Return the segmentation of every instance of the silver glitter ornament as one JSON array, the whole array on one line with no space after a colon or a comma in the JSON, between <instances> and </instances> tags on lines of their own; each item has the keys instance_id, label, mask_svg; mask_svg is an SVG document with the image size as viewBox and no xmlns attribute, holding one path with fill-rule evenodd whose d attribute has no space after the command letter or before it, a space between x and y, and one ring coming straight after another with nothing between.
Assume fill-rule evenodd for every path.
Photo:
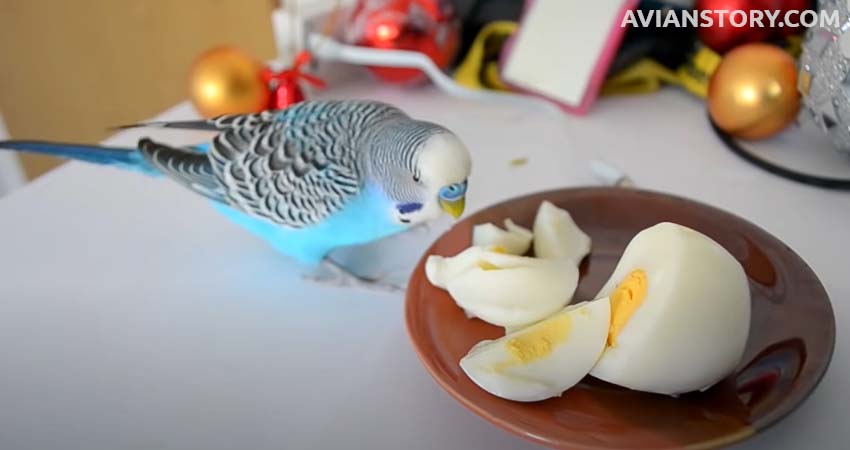
<instances>
[{"instance_id":1,"label":"silver glitter ornament","mask_svg":"<svg viewBox=\"0 0 850 450\"><path fill-rule=\"evenodd\" d=\"M799 63L798 87L802 95L803 105L813 123L830 136L835 147L841 152L850 155L850 0L819 0L818 5L822 15L838 14L838 24L825 21L807 31L803 46L803 50Z\"/></svg>"}]
</instances>

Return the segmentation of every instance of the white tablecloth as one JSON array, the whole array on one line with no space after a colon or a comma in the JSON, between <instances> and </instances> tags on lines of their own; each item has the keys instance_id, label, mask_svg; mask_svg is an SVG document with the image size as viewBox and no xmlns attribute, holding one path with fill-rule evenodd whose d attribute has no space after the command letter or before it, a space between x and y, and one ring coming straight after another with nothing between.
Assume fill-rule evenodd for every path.
<instances>
[{"instance_id":1,"label":"white tablecloth","mask_svg":"<svg viewBox=\"0 0 850 450\"><path fill-rule=\"evenodd\" d=\"M536 447L495 428L459 406L432 381L415 356L404 329L402 296L318 287L301 281L296 266L215 213L206 201L173 183L107 168L71 163L0 201L0 449L328 449L339 448L410 449L511 449ZM739 446L743 449L847 449L850 442L850 358L845 321L850 318L850 277L846 255L850 248L850 193L826 191L789 182L756 169L725 150L710 131L702 103L675 89L644 97L606 99L586 118L559 116L509 107L477 104L446 97L433 89L395 89L364 81L329 90L325 96L373 98L393 102L415 116L444 124L458 133L471 149L475 163L468 204L471 211L507 198L537 190L594 183L588 162L598 157L619 165L642 187L676 193L729 210L767 229L800 254L815 270L831 295L839 328L835 358L821 385L801 408L773 429ZM364 249L363 253L400 267L395 276L402 277L440 229L436 227ZM108 143L132 145L141 134L190 143L202 134L150 129L125 132ZM160 119L190 118L194 113L186 103L163 114ZM509 161L526 156L529 164L515 168Z\"/></svg>"}]
</instances>

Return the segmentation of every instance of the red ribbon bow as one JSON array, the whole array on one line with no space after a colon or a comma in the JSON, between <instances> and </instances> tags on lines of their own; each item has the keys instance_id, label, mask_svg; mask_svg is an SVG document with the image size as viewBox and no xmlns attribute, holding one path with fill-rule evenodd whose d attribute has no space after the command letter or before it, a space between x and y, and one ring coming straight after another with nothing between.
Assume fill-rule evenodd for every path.
<instances>
[{"instance_id":1,"label":"red ribbon bow","mask_svg":"<svg viewBox=\"0 0 850 450\"><path fill-rule=\"evenodd\" d=\"M306 99L298 81L303 81L319 89L323 88L327 85L322 79L307 73L301 71L302 66L308 64L311 60L311 55L306 51L301 51L295 57L291 68L276 72L267 67L263 71L261 75L264 81L272 91L269 101L268 109L283 109Z\"/></svg>"}]
</instances>

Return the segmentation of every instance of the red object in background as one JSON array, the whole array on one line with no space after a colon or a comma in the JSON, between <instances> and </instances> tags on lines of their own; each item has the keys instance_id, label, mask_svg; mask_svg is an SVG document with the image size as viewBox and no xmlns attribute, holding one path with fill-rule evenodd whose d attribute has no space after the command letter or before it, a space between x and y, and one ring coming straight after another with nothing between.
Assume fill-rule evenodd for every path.
<instances>
[{"instance_id":1,"label":"red object in background","mask_svg":"<svg viewBox=\"0 0 850 450\"><path fill-rule=\"evenodd\" d=\"M785 15L788 11L797 11L801 12L807 10L812 9L813 5L812 0L759 0L761 9L768 10L779 10L780 12L776 22L784 21ZM777 27L773 30L775 35L779 37L787 37L796 34L802 33L806 28L799 26L797 27ZM790 17L799 24L799 15Z\"/></svg>"},{"instance_id":2,"label":"red object in background","mask_svg":"<svg viewBox=\"0 0 850 450\"><path fill-rule=\"evenodd\" d=\"M698 0L695 5L695 9L699 11L708 10L712 11L710 15L713 23L711 27L698 27L698 38L706 45L717 52L722 54L736 46L746 43L763 41L768 39L772 33L770 27L750 27L749 20L751 10L762 9L760 0ZM737 27L730 25L731 12L738 10L745 12L747 19L745 26ZM716 13L717 10L730 12L726 14ZM723 26L719 25L722 14Z\"/></svg>"},{"instance_id":3,"label":"red object in background","mask_svg":"<svg viewBox=\"0 0 850 450\"><path fill-rule=\"evenodd\" d=\"M782 38L803 32L803 27L771 27L768 19L764 13L762 21L764 27L750 27L749 20L752 10L769 11L780 11L775 20L776 24L784 21L786 12L791 10L802 11L811 8L812 4L811 0L698 0L695 5L695 9L699 11L708 10L713 11L709 14L713 20L713 26L698 28L698 36L704 44L721 54L737 46L747 43L768 41L773 38ZM719 25L720 14L712 12L716 10L734 11L739 10L745 12L747 19L747 24L742 27L734 27L729 22L731 13L724 15L724 26ZM790 18L799 23L799 15Z\"/></svg>"},{"instance_id":4,"label":"red object in background","mask_svg":"<svg viewBox=\"0 0 850 450\"><path fill-rule=\"evenodd\" d=\"M283 109L306 99L300 85L300 81L304 81L318 88L325 88L325 82L319 78L301 71L302 67L310 62L311 58L310 53L303 51L296 55L291 68L276 72L267 67L262 72L261 76L271 91L268 109Z\"/></svg>"},{"instance_id":5,"label":"red object in background","mask_svg":"<svg viewBox=\"0 0 850 450\"><path fill-rule=\"evenodd\" d=\"M459 42L459 24L455 16L451 2L444 0L388 0L382 1L360 0L353 12L349 34L349 42L359 45L379 49L410 50L423 53L432 59L438 67L445 68L450 64L457 50ZM385 81L397 83L414 83L425 80L425 74L418 69L383 67L368 67L374 74Z\"/></svg>"}]
</instances>

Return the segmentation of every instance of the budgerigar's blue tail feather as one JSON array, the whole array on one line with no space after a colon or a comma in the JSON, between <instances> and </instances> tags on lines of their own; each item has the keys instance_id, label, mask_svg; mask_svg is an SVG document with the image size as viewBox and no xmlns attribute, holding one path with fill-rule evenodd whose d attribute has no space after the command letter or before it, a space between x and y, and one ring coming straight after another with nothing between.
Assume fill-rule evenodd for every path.
<instances>
[{"instance_id":1,"label":"budgerigar's blue tail feather","mask_svg":"<svg viewBox=\"0 0 850 450\"><path fill-rule=\"evenodd\" d=\"M215 131L219 131L220 129L215 123L207 120L196 120L194 121L169 121L147 122L117 126L112 129L117 130L122 130L136 128L169 128L193 130Z\"/></svg>"},{"instance_id":2,"label":"budgerigar's blue tail feather","mask_svg":"<svg viewBox=\"0 0 850 450\"><path fill-rule=\"evenodd\" d=\"M0 149L4 149L41 154L84 161L96 164L112 166L144 173L148 175L160 175L159 171L146 161L141 153L137 149L131 148L109 147L94 145L59 143L44 141L6 140L0 142Z\"/></svg>"}]
</instances>

